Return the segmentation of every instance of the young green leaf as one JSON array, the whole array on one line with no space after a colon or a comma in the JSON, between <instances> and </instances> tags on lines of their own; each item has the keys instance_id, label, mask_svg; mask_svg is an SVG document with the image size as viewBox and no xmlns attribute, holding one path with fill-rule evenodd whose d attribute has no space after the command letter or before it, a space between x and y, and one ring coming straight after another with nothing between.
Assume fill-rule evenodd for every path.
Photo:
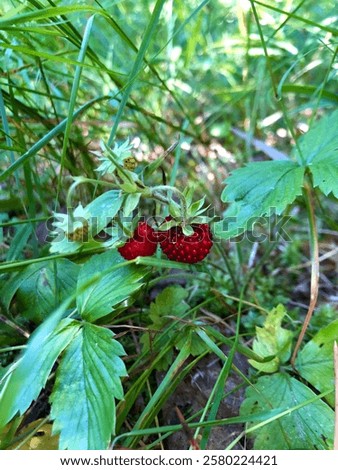
<instances>
[{"instance_id":1,"label":"young green leaf","mask_svg":"<svg viewBox=\"0 0 338 470\"><path fill-rule=\"evenodd\" d=\"M146 267L138 267L130 265L123 265L125 261L116 250L111 250L99 255L94 256L84 264L79 274L77 289L77 307L83 319L92 322L106 315L111 312L114 306L127 299L129 296L140 288L142 284L142 280L148 271ZM89 283L90 286L82 287ZM94 282L90 282L91 278Z\"/></svg>"},{"instance_id":2,"label":"young green leaf","mask_svg":"<svg viewBox=\"0 0 338 470\"><path fill-rule=\"evenodd\" d=\"M233 203L224 214L224 220L216 223L214 229L217 236L227 239L240 234L249 228L249 224L257 218L261 216L269 216L273 214L281 214L289 204L291 204L302 192L302 188L305 169L299 166L296 162L286 161L269 161L267 162L259 162L249 163L246 167L235 170L226 180L227 185L223 191L222 196L223 201Z\"/></svg>"},{"instance_id":3,"label":"young green leaf","mask_svg":"<svg viewBox=\"0 0 338 470\"><path fill-rule=\"evenodd\" d=\"M334 384L333 348L334 341L338 339L338 320L336 320L319 331L303 348L297 355L296 364L296 368L300 375L319 391L324 392L333 388ZM332 393L326 396L326 400L334 407L334 394Z\"/></svg>"},{"instance_id":4,"label":"young green leaf","mask_svg":"<svg viewBox=\"0 0 338 470\"><path fill-rule=\"evenodd\" d=\"M190 308L185 300L188 296L188 292L180 286L171 286L166 288L156 297L155 301L151 303L149 316L153 323L149 327L150 331L158 330L159 333L152 342L151 346L152 350L158 351L172 343L172 348L168 352L156 366L157 369L166 369L171 363L173 356L174 348L181 350L188 347L191 355L195 356L201 354L206 350L206 346L197 333L197 328L192 324L183 324L180 320ZM140 338L143 345L143 351L150 349L150 338L147 332Z\"/></svg>"},{"instance_id":5,"label":"young green leaf","mask_svg":"<svg viewBox=\"0 0 338 470\"><path fill-rule=\"evenodd\" d=\"M120 377L127 375L124 364L119 356L126 354L121 345L113 339L113 333L108 329L85 323L76 336L66 349L59 367L53 392L51 398L52 406L51 415L54 420L53 433L60 433L59 445L61 449L98 449L102 450L107 449L111 436L114 432L115 426L115 402L114 398L123 399L123 392Z\"/></svg>"},{"instance_id":6,"label":"young green leaf","mask_svg":"<svg viewBox=\"0 0 338 470\"><path fill-rule=\"evenodd\" d=\"M285 363L290 357L291 351L292 332L281 327L283 318L286 313L284 306L280 304L269 313L264 323L264 327L256 327L256 337L253 343L253 352L264 358L266 357L273 356L270 362L258 362L253 360L249 360L249 363L254 367L260 371L268 373L272 373L277 371L281 363Z\"/></svg>"},{"instance_id":7,"label":"young green leaf","mask_svg":"<svg viewBox=\"0 0 338 470\"><path fill-rule=\"evenodd\" d=\"M168 318L165 317L169 315L181 316L189 309L189 305L184 301L188 296L188 292L184 288L180 286L170 286L165 288L162 292L158 294L154 302L151 303L150 308L149 316L152 321L152 326L156 329L161 329L164 324L168 322Z\"/></svg>"},{"instance_id":8,"label":"young green leaf","mask_svg":"<svg viewBox=\"0 0 338 470\"><path fill-rule=\"evenodd\" d=\"M12 372L4 383L0 396L0 429L14 417L17 412L24 413L30 405L38 396L45 384L54 364L61 352L65 349L76 333L79 327L79 324L68 319L62 320L56 328L55 323L65 311L62 306L36 330L28 342L27 348L20 359L14 364Z\"/></svg>"},{"instance_id":9,"label":"young green leaf","mask_svg":"<svg viewBox=\"0 0 338 470\"><path fill-rule=\"evenodd\" d=\"M284 373L278 373L270 376L260 377L255 385L247 389L246 398L241 406L240 413L242 417L256 413L263 413L272 409L280 409L285 410L295 407L290 413L263 426L254 431L254 450L310 450L331 449L333 444L334 422L334 411L320 399L304 384Z\"/></svg>"},{"instance_id":10,"label":"young green leaf","mask_svg":"<svg viewBox=\"0 0 338 470\"><path fill-rule=\"evenodd\" d=\"M169 286L157 295L155 301L151 303L149 311L149 317L152 322L148 328L153 331L156 330L159 332L150 343L150 337L148 333L143 334L141 338L141 342L143 346L143 351L147 351L151 348L156 351L160 351L172 343L172 347L168 352L158 363L156 367L159 370L164 370L168 368L172 362L174 354L174 344L177 338L178 323L167 317L171 316L180 317L189 309L189 305L185 301L189 293L182 286Z\"/></svg>"}]
</instances>

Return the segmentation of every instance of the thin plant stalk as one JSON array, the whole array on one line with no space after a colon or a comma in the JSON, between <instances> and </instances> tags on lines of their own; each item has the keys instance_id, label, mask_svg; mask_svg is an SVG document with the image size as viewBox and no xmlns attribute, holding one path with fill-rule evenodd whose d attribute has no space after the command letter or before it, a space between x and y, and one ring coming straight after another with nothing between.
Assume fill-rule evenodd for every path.
<instances>
[{"instance_id":1,"label":"thin plant stalk","mask_svg":"<svg viewBox=\"0 0 338 470\"><path fill-rule=\"evenodd\" d=\"M298 351L302 342L310 321L317 302L318 295L319 275L319 257L318 236L314 208L314 204L311 187L306 185L304 189L304 194L308 215L310 235L311 265L311 280L310 301L307 313L300 333L298 338L292 355L291 362L292 366L294 366Z\"/></svg>"}]
</instances>

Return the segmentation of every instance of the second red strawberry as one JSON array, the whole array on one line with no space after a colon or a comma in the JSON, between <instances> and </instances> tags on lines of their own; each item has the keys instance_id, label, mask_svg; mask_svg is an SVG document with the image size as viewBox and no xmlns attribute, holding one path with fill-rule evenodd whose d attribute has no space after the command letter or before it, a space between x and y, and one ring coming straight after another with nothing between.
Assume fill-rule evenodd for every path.
<instances>
[{"instance_id":1,"label":"second red strawberry","mask_svg":"<svg viewBox=\"0 0 338 470\"><path fill-rule=\"evenodd\" d=\"M212 239L212 235L208 224L192 224L191 226L195 232L191 235L185 235L181 227L173 227L166 231L158 232L158 236L160 244L162 250L170 260L186 263L193 264L203 260L208 254L213 244Z\"/></svg>"}]
</instances>

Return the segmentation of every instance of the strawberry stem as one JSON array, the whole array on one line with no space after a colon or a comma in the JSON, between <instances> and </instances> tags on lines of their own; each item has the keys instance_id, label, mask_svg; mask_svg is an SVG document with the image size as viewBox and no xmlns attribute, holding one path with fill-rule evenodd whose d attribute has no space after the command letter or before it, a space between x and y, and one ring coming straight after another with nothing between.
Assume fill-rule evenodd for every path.
<instances>
[{"instance_id":1,"label":"strawberry stem","mask_svg":"<svg viewBox=\"0 0 338 470\"><path fill-rule=\"evenodd\" d=\"M182 211L183 225L184 226L185 225L188 218L188 211L187 202L185 197L181 191L174 187L166 185L159 185L154 188L152 192L153 196L154 196L158 199L158 195L159 197L158 191L169 191L175 194L176 194L180 201ZM168 204L171 202L166 198L164 203Z\"/></svg>"}]
</instances>

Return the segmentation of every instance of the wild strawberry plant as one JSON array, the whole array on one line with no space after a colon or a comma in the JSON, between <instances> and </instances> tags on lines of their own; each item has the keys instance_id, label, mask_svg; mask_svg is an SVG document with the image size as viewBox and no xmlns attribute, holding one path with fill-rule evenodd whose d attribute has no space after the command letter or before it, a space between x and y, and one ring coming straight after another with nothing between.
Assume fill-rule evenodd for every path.
<instances>
[{"instance_id":1,"label":"wild strawberry plant","mask_svg":"<svg viewBox=\"0 0 338 470\"><path fill-rule=\"evenodd\" d=\"M176 187L147 185L146 181L158 167L163 158L137 173L123 165L132 158L132 147L124 144L112 150L105 146L98 172L102 177L108 175L111 181L97 180L113 187L84 207L80 204L67 214L55 213L51 253L89 253L92 249L101 251L79 265L65 259L37 262L10 278L3 288L5 305L9 306L14 295L23 296L32 283L48 285L48 289L33 292L30 318L41 324L33 334L22 357L9 368L2 381L0 422L2 427L19 413L23 414L37 397L57 364L55 380L50 398L53 432L60 435L59 444L61 448L77 449L84 448L98 449L107 447L116 428L116 401L124 398L121 379L128 374L121 358L126 352L110 330L100 325L115 320L132 300L132 296L144 285L153 265L161 266L162 261L154 254L180 262L177 266L194 265L206 257L212 246L212 233L203 210L204 198L194 202L192 190L180 192ZM282 213L303 192L305 199L316 188L327 194L338 194L337 180L332 177L338 166L336 134L327 130L329 123L338 119L337 112L320 120L298 143L295 161L276 161L250 164L245 168L236 170L227 180L221 199L230 203L223 220L214 222L215 236L229 238L247 230L255 217ZM251 365L266 375L260 378L253 389L249 388L247 397L242 406L242 413L253 415L267 411L266 404L273 402L274 407L281 410L281 419L257 431L256 448L283 448L289 446L295 424L308 426L307 417L321 413L320 425L313 435L301 432L297 439L300 448L325 447L332 436L333 412L324 400L312 410L312 403L320 398L296 378L280 370L289 363L294 333L280 326L287 311L281 305L269 313L263 328L258 328L252 351L247 352ZM156 368L168 367L174 359L174 348L180 352L178 359L203 354L210 348L220 354L209 340L218 333L212 327L207 334L198 322L182 327L179 321L169 326L167 317L174 309L177 318L186 318L190 310L185 300L187 293L183 288L171 287L162 292L150 308L150 331L163 331L152 344L148 334L143 334L144 351L164 349L165 355L159 357ZM330 341L321 330L317 336L325 338L324 342L315 338L296 355L294 365L299 374L310 383L328 400L332 393L333 377L329 371L320 378L311 372L314 350L332 364L332 341L336 333L336 322L326 328ZM154 200L156 209L151 221L153 226L132 216L143 198ZM59 303L53 311L50 289L56 289L52 279L52 266L61 272L58 281L66 283L60 290ZM96 184L95 180L76 178L68 193L68 201L75 197L75 190L81 184ZM292 394L294 411L289 417L284 405L290 402L288 393ZM297 404L305 400L309 403L305 414L297 411ZM277 440L272 438L275 426L284 428ZM312 198L307 201L311 218L314 210ZM268 395L256 395L261 385ZM105 231L105 240L101 242L97 235ZM284 390L279 399L275 389ZM312 225L312 237L317 233Z\"/></svg>"},{"instance_id":2,"label":"wild strawberry plant","mask_svg":"<svg viewBox=\"0 0 338 470\"><path fill-rule=\"evenodd\" d=\"M4 0L5 12L0 19L2 56L0 80L1 148L4 152L4 170L0 175L0 239L4 262L0 267L0 448L27 447L37 428L54 436L34 436L39 448L102 449L113 446L158 448L178 430L193 448L213 446L215 427L222 430L221 448L248 445L258 449L331 449L333 445L333 343L338 337L335 307L317 307L319 257L317 225L325 221L335 234L338 224L324 209L337 203L337 113L326 110L337 103L334 86L335 45L334 2L302 2L291 12L287 1L275 6L253 1L215 9L212 2L193 3L156 1L151 12L147 1L115 3L97 6L30 1L18 6ZM300 334L301 316L288 297L295 279L294 264L306 275L303 251L310 244L312 270L308 311ZM255 235L261 222L273 225L278 214L292 217L297 239L274 250ZM279 125L291 131L294 149L289 158L255 138L251 141L275 160L245 164L252 156L250 144L252 133L270 134L289 148L289 137ZM167 157L175 146L149 163L142 163L126 136L139 135L147 148L164 147L179 132L183 140L168 163ZM175 388L194 390L187 399L188 406L177 409L173 420L166 417L169 408L175 409ZM50 215L52 206L55 210L47 223L48 243L40 244L34 233L41 216ZM229 396L234 404L245 387L247 393L231 416L219 417ZM297 140L294 129L300 116L308 118L311 111L310 131ZM247 129L245 150L240 143L234 159L232 133L242 135L238 127ZM210 388L201 379L219 369ZM307 216L310 234L308 240L300 224ZM206 212L208 202L217 213ZM253 21L258 25L259 38L255 35ZM230 171L223 190L221 180ZM258 18L268 12L263 25ZM246 367L238 367L238 355Z\"/></svg>"},{"instance_id":3,"label":"wild strawberry plant","mask_svg":"<svg viewBox=\"0 0 338 470\"><path fill-rule=\"evenodd\" d=\"M23 355L6 373L2 384L0 424L1 428L18 413L23 414L38 397L53 369L57 365L55 381L50 399L54 433L60 433L59 448L78 449L102 449L107 447L114 432L116 419L115 400L123 400L121 377L128 375L121 357L126 353L110 330L97 324L112 321L130 303L132 294L138 291L147 279L151 269L145 265L137 266L130 261L153 256L159 244L170 259L192 264L204 259L212 246L211 233L207 223L195 225L195 221L205 220L202 215L204 199L193 201L193 191L181 192L173 186L146 186L145 181L158 167L164 157L146 167L139 175L130 169L131 147L127 142L113 149L104 146L105 156L100 157L101 163L97 170L101 177L108 174L112 182L97 181L116 188L105 192L84 207L80 202L73 211L69 204L68 213L54 213L51 252L63 254L102 251L79 265L62 258L30 265L19 274L9 278L2 288L7 309L14 296L22 297L32 283L48 285L48 289L31 291L32 301L30 318L41 324L33 334ZM154 225L159 218L162 227L153 228L146 222L132 216L142 197L152 199L158 204L157 210L165 207L171 212L170 221L165 221L163 216L154 214ZM51 305L51 290L56 288L52 269L62 272L58 282L65 282L60 291L58 305ZM96 180L78 177L70 187L67 199L70 205L79 184L97 184ZM183 330L176 340L177 344L187 341ZM178 202L168 197L170 191L178 196ZM106 240L101 242L97 235L104 231ZM173 230L179 234L178 239L172 237ZM184 354L195 352L192 346ZM174 253L174 248L178 245L179 251ZM126 233L130 235L125 241Z\"/></svg>"}]
</instances>

